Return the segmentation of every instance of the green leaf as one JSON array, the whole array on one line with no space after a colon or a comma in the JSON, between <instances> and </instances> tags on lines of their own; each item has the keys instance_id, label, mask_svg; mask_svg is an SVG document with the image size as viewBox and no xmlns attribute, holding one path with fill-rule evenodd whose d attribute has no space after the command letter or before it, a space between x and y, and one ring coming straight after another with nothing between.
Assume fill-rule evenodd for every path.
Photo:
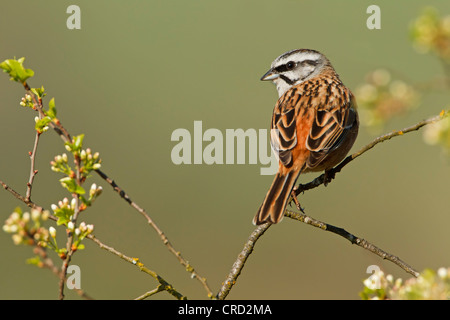
<instances>
[{"instance_id":1,"label":"green leaf","mask_svg":"<svg viewBox=\"0 0 450 320\"><path fill-rule=\"evenodd\" d=\"M44 132L44 128L51 122L51 118L48 116L45 117L37 121L35 125L35 129L40 133Z\"/></svg>"},{"instance_id":2,"label":"green leaf","mask_svg":"<svg viewBox=\"0 0 450 320\"><path fill-rule=\"evenodd\" d=\"M26 69L23 67L23 63L25 59L26 58L21 58L17 60L15 59L8 59L0 63L0 68L4 70L4 72L9 74L12 80L23 83L27 81L26 80L34 75L34 71L30 69Z\"/></svg>"},{"instance_id":3,"label":"green leaf","mask_svg":"<svg viewBox=\"0 0 450 320\"><path fill-rule=\"evenodd\" d=\"M56 117L56 115L55 100L53 97L49 102L49 111L48 109L47 114L51 119L55 119Z\"/></svg>"},{"instance_id":4,"label":"green leaf","mask_svg":"<svg viewBox=\"0 0 450 320\"><path fill-rule=\"evenodd\" d=\"M83 250L85 248L84 244L78 244L77 246L77 250Z\"/></svg>"},{"instance_id":5,"label":"green leaf","mask_svg":"<svg viewBox=\"0 0 450 320\"><path fill-rule=\"evenodd\" d=\"M40 88L31 88L31 91L37 96L39 97L37 98L43 98L46 94L43 86Z\"/></svg>"},{"instance_id":6,"label":"green leaf","mask_svg":"<svg viewBox=\"0 0 450 320\"><path fill-rule=\"evenodd\" d=\"M81 150L82 146L82 143L84 138L84 134L80 134L80 135L74 137L73 140L73 151L77 151Z\"/></svg>"},{"instance_id":7,"label":"green leaf","mask_svg":"<svg viewBox=\"0 0 450 320\"><path fill-rule=\"evenodd\" d=\"M39 256L35 256L34 258L30 258L26 260L26 263L29 264L33 265L40 266L41 263L42 265L42 263Z\"/></svg>"},{"instance_id":8,"label":"green leaf","mask_svg":"<svg viewBox=\"0 0 450 320\"><path fill-rule=\"evenodd\" d=\"M73 179L69 177L65 177L61 179L60 180L60 181L63 187L64 187L71 193L75 193L80 195L85 194L85 190L80 186L76 183L75 179Z\"/></svg>"},{"instance_id":9,"label":"green leaf","mask_svg":"<svg viewBox=\"0 0 450 320\"><path fill-rule=\"evenodd\" d=\"M72 209L64 207L65 208L59 208L59 209L55 211L55 215L58 219L57 221L57 225L65 225L70 221L70 217L72 216L74 212Z\"/></svg>"}]
</instances>

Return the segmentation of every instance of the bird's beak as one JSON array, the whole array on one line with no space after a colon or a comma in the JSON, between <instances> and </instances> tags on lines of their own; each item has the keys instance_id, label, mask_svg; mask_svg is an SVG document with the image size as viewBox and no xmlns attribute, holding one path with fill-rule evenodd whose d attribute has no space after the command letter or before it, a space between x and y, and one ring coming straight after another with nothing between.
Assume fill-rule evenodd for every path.
<instances>
[{"instance_id":1,"label":"bird's beak","mask_svg":"<svg viewBox=\"0 0 450 320\"><path fill-rule=\"evenodd\" d=\"M279 77L279 74L275 73L273 69L270 69L269 71L262 76L260 80L263 81L275 80L276 79Z\"/></svg>"}]
</instances>

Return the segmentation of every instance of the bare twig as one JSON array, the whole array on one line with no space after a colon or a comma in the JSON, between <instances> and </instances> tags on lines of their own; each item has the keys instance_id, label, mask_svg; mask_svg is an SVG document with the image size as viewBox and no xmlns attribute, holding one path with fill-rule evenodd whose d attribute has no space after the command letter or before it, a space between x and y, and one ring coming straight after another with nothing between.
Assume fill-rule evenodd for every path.
<instances>
[{"instance_id":1,"label":"bare twig","mask_svg":"<svg viewBox=\"0 0 450 320\"><path fill-rule=\"evenodd\" d=\"M4 182L1 180L0 179L0 183L5 190L11 193L14 197L23 202L29 207L31 208L35 208L35 204L29 199L27 199L17 192Z\"/></svg>"},{"instance_id":2,"label":"bare twig","mask_svg":"<svg viewBox=\"0 0 450 320\"><path fill-rule=\"evenodd\" d=\"M31 200L31 191L33 182L35 177L38 172L35 168L35 161L37 149L38 144L40 136L41 133L40 133L36 131L35 141L34 143L33 150L29 152L30 158L30 173L29 180L27 184L27 188L26 192L25 199L29 201Z\"/></svg>"},{"instance_id":3,"label":"bare twig","mask_svg":"<svg viewBox=\"0 0 450 320\"><path fill-rule=\"evenodd\" d=\"M100 177L104 179L119 195L145 218L147 222L157 233L170 252L172 253L191 275L194 278L198 279L201 283L207 292L209 298L213 298L213 294L207 283L206 279L199 275L192 265L182 256L180 252L175 249L167 237L151 218L146 212L146 211L133 201L131 199L124 190L119 187L114 180L110 179L105 173L100 170L96 170Z\"/></svg>"},{"instance_id":4,"label":"bare twig","mask_svg":"<svg viewBox=\"0 0 450 320\"><path fill-rule=\"evenodd\" d=\"M176 290L175 290L173 286L156 273L144 266L145 265L138 260L140 259L129 257L113 248L104 244L94 236L91 234L86 237L88 238L96 243L99 247L108 251L114 254L124 260L132 264L137 266L141 271L148 274L153 277L157 281L158 281L161 287L159 291L165 290L170 294L176 298L180 300L188 299Z\"/></svg>"},{"instance_id":5,"label":"bare twig","mask_svg":"<svg viewBox=\"0 0 450 320\"><path fill-rule=\"evenodd\" d=\"M219 292L217 293L216 298L221 300L225 299L234 285L242 270L248 258L253 251L255 245L258 239L268 230L271 225L270 223L266 223L259 226L253 231L248 240L245 244L243 249L234 263L229 274L226 279L223 283L221 288Z\"/></svg>"},{"instance_id":6,"label":"bare twig","mask_svg":"<svg viewBox=\"0 0 450 320\"><path fill-rule=\"evenodd\" d=\"M285 216L290 218L313 226L325 231L328 231L336 234L361 247L374 253L382 258L390 261L397 265L407 272L411 274L415 277L419 277L419 272L404 262L398 257L388 253L365 240L358 237L348 232L344 229L322 222L306 215L301 213L297 213L286 209Z\"/></svg>"},{"instance_id":7,"label":"bare twig","mask_svg":"<svg viewBox=\"0 0 450 320\"><path fill-rule=\"evenodd\" d=\"M147 292L140 296L134 299L137 300L143 300L153 295L162 291L164 291L164 289L162 285L159 285L158 287L152 290Z\"/></svg>"}]
</instances>

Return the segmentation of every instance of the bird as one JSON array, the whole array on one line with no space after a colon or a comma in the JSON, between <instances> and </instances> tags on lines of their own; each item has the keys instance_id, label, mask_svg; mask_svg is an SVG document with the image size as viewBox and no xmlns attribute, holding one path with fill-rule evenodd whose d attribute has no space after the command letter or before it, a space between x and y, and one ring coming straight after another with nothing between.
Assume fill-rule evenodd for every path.
<instances>
[{"instance_id":1,"label":"bird","mask_svg":"<svg viewBox=\"0 0 450 320\"><path fill-rule=\"evenodd\" d=\"M343 83L330 62L324 54L312 49L297 49L286 52L275 59L268 70L260 80L265 81L272 81L276 86L279 98L274 107L271 124L270 137L271 146L279 162L278 170L270 187L260 207L253 220L254 225L269 223L275 224L281 221L295 184L300 174L325 171L325 178L330 170L344 159L352 147L358 134L359 124L356 99L352 93Z\"/></svg>"}]
</instances>

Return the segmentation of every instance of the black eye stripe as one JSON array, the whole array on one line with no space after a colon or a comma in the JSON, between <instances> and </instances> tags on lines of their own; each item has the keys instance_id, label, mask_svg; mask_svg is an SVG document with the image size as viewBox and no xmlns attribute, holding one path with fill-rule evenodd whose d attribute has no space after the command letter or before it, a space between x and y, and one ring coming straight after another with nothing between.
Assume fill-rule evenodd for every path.
<instances>
[{"instance_id":1,"label":"black eye stripe","mask_svg":"<svg viewBox=\"0 0 450 320\"><path fill-rule=\"evenodd\" d=\"M279 73L285 72L291 70L297 66L297 63L293 62L294 61L290 61L285 64L279 66L273 69ZM305 60L299 63L304 66L306 65L315 66L319 63L318 62L317 60Z\"/></svg>"},{"instance_id":2,"label":"black eye stripe","mask_svg":"<svg viewBox=\"0 0 450 320\"><path fill-rule=\"evenodd\" d=\"M285 64L279 66L274 69L279 73L291 70L298 64L294 63L296 62L290 61Z\"/></svg>"}]
</instances>

